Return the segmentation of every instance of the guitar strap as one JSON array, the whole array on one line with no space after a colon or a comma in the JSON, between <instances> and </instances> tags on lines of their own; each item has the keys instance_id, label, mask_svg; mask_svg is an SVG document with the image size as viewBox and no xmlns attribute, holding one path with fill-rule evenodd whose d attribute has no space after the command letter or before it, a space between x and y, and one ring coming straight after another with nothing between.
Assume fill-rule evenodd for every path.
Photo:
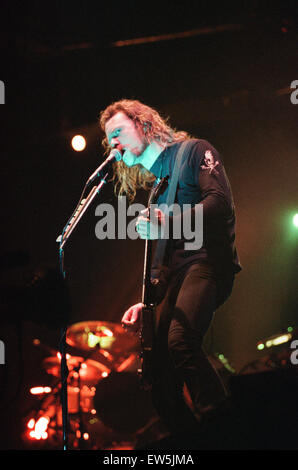
<instances>
[{"instance_id":1,"label":"guitar strap","mask_svg":"<svg viewBox=\"0 0 298 470\"><path fill-rule=\"evenodd\" d=\"M175 201L176 194L181 164L184 155L186 156L192 146L197 143L198 139L189 139L184 141L176 151L175 162L173 170L172 175L170 175L170 180L167 198L166 201L167 207L170 207ZM153 264L154 267L162 267L165 262L165 255L168 239L159 239L156 247Z\"/></svg>"}]
</instances>

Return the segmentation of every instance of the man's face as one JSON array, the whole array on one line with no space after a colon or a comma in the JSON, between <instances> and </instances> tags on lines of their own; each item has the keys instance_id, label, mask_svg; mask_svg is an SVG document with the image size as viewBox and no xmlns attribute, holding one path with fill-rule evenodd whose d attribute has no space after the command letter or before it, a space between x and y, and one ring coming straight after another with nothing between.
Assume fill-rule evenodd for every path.
<instances>
[{"instance_id":1,"label":"man's face","mask_svg":"<svg viewBox=\"0 0 298 470\"><path fill-rule=\"evenodd\" d=\"M105 126L105 132L110 146L114 148L119 147L123 152L123 160L126 165L130 167L138 163L138 158L144 151L148 144L145 140L144 134L136 126L132 120L123 112L119 112L112 117L112 118L108 120Z\"/></svg>"}]
</instances>

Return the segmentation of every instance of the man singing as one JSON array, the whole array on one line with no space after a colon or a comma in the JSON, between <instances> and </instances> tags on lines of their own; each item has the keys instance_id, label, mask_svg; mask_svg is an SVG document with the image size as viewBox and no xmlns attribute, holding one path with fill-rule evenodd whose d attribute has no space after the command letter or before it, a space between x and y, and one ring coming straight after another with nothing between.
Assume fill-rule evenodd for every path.
<instances>
[{"instance_id":1,"label":"man singing","mask_svg":"<svg viewBox=\"0 0 298 470\"><path fill-rule=\"evenodd\" d=\"M169 275L166 293L157 306L156 317L156 336L154 346L154 376L152 386L152 401L161 418L171 433L175 434L194 429L201 414L207 409L221 404L226 399L226 391L218 375L209 362L202 348L204 337L212 321L215 312L231 294L235 276L241 269L234 243L235 237L235 210L230 185L219 153L207 140L193 139L185 132L178 132L169 126L156 110L136 100L123 99L108 106L100 115L100 124L105 134L104 145L107 149L118 148L123 152L123 160L114 164L115 189L118 195L126 195L132 202L139 188L150 189L159 178L169 176L170 183L177 152L184 141L191 140L191 146L181 162L175 201L181 208L183 218L183 206L187 204L194 220L200 204L203 209L203 243L199 248L187 249L182 235L180 239L172 238L167 241L166 260ZM157 244L162 239L168 215L160 209L156 209L156 217L151 220L146 212L138 217L136 228L141 238L158 239ZM142 307L141 302L130 307L123 315L122 325L130 331L139 330ZM157 200L158 206L166 201L167 190ZM185 399L184 386L188 391L192 402L190 407Z\"/></svg>"}]
</instances>

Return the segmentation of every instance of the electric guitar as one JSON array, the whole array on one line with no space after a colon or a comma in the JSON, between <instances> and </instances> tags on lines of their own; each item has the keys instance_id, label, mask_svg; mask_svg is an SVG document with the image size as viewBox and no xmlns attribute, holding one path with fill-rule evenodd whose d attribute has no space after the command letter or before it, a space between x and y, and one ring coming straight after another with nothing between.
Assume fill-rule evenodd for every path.
<instances>
[{"instance_id":1,"label":"electric guitar","mask_svg":"<svg viewBox=\"0 0 298 470\"><path fill-rule=\"evenodd\" d=\"M154 293L154 287L151 281L152 244L152 240L145 239L144 269L143 272L142 299L143 306L141 315L140 340L141 351L139 356L140 360L140 364L138 369L138 373L142 388L149 389L152 383L152 352L154 340L155 316L156 303ZM152 190L149 197L148 202L149 220L150 218L150 209L152 204L155 204L161 192L164 190L168 177L166 177L161 179L158 183Z\"/></svg>"}]
</instances>

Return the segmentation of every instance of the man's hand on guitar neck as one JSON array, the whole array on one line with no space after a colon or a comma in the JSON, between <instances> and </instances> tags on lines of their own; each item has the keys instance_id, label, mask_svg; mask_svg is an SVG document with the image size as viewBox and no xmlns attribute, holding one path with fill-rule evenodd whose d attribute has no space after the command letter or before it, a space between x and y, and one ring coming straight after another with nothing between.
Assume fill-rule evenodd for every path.
<instances>
[{"instance_id":1,"label":"man's hand on guitar neck","mask_svg":"<svg viewBox=\"0 0 298 470\"><path fill-rule=\"evenodd\" d=\"M143 306L143 303L140 302L130 307L124 314L121 321L122 326L128 331L136 333L140 328L141 314Z\"/></svg>"},{"instance_id":2,"label":"man's hand on guitar neck","mask_svg":"<svg viewBox=\"0 0 298 470\"><path fill-rule=\"evenodd\" d=\"M164 233L165 229L165 214L159 209L155 208L149 220L149 212L148 208L140 212L142 213L137 219L136 225L136 229L142 239L147 239L151 240L163 238Z\"/></svg>"}]
</instances>

